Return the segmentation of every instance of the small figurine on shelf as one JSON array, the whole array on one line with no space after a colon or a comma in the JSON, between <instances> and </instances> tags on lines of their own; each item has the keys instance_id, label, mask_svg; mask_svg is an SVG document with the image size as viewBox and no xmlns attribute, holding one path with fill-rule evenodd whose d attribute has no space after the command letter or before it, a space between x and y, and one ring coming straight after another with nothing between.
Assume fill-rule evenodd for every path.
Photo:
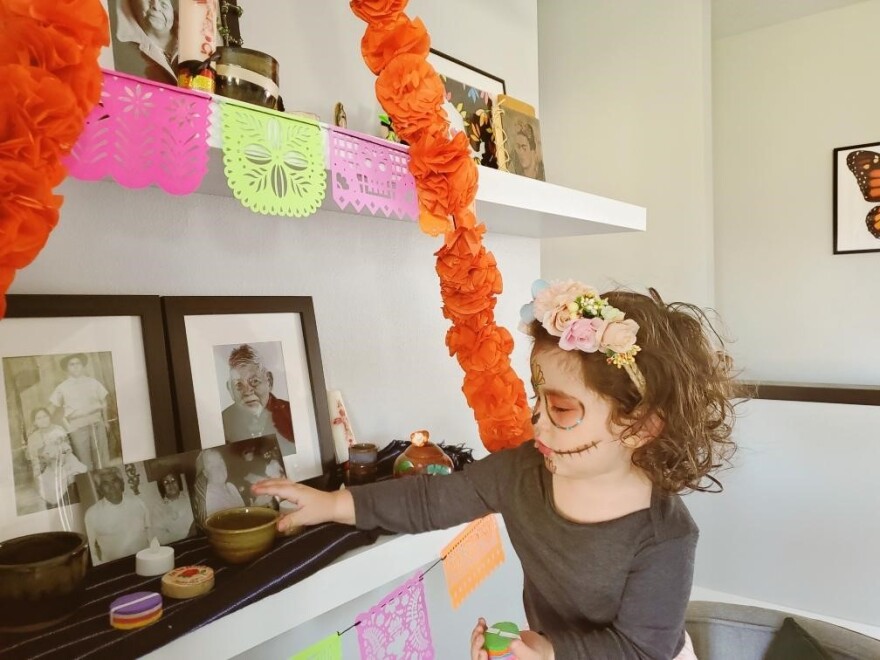
<instances>
[{"instance_id":1,"label":"small figurine on shelf","mask_svg":"<svg viewBox=\"0 0 880 660\"><path fill-rule=\"evenodd\" d=\"M334 107L334 125L341 128L347 128L347 116L343 105L341 102L337 102Z\"/></svg>"},{"instance_id":2,"label":"small figurine on shelf","mask_svg":"<svg viewBox=\"0 0 880 660\"><path fill-rule=\"evenodd\" d=\"M439 447L429 440L430 435L427 430L419 430L410 434L410 446L399 455L395 462L393 468L394 477L422 474L435 475L447 475L452 473L454 464L447 454Z\"/></svg>"}]
</instances>

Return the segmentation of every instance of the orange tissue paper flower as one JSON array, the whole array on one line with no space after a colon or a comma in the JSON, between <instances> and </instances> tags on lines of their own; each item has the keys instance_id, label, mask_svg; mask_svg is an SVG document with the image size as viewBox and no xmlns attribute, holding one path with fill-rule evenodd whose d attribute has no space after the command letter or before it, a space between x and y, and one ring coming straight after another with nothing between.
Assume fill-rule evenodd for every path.
<instances>
[{"instance_id":1,"label":"orange tissue paper flower","mask_svg":"<svg viewBox=\"0 0 880 660\"><path fill-rule=\"evenodd\" d=\"M352 0L351 9L369 24L360 46L367 66L377 75L376 96L391 119L398 135L409 144L410 168L415 181L420 211L419 220L422 230L432 235L444 233L444 245L435 253L444 315L453 323L446 336L447 347L466 373L462 389L475 417L483 444L491 451L516 446L532 437L531 416L523 384L511 367L509 357L514 345L510 333L495 323L493 311L503 284L495 257L482 244L485 228L473 213L479 173L472 160L467 137L459 133L450 138L448 120L441 106L446 97L442 80L426 60L430 42L421 20L410 21L403 12L407 0Z\"/></svg>"},{"instance_id":2,"label":"orange tissue paper flower","mask_svg":"<svg viewBox=\"0 0 880 660\"><path fill-rule=\"evenodd\" d=\"M9 86L0 100L0 116L7 118L6 124L0 125L0 143L15 137L28 137L34 141L44 162L51 163L71 150L82 130L84 118L78 107L74 92L57 77L38 68L13 64L0 66L0 76Z\"/></svg>"},{"instance_id":3,"label":"orange tissue paper flower","mask_svg":"<svg viewBox=\"0 0 880 660\"><path fill-rule=\"evenodd\" d=\"M362 20L370 24L390 22L396 20L403 11L406 6L408 0L352 0L349 5L355 15Z\"/></svg>"},{"instance_id":4,"label":"orange tissue paper flower","mask_svg":"<svg viewBox=\"0 0 880 660\"><path fill-rule=\"evenodd\" d=\"M420 19L411 20L404 15L400 15L394 22L386 24L372 24L368 25L361 43L361 51L368 68L375 74L379 74L392 59L400 55L407 54L415 55L423 59L429 54L430 42L426 28Z\"/></svg>"},{"instance_id":5,"label":"orange tissue paper flower","mask_svg":"<svg viewBox=\"0 0 880 660\"><path fill-rule=\"evenodd\" d=\"M450 217L446 215L438 215L420 205L419 216L419 221L420 229L425 233L431 236L436 236L448 232L452 227L452 221Z\"/></svg>"},{"instance_id":6,"label":"orange tissue paper flower","mask_svg":"<svg viewBox=\"0 0 880 660\"><path fill-rule=\"evenodd\" d=\"M91 0L2 0L9 14L26 17L41 24L53 26L58 30L74 38L84 47L99 47L109 45L109 22L107 14L99 1Z\"/></svg>"},{"instance_id":7,"label":"orange tissue paper flower","mask_svg":"<svg viewBox=\"0 0 880 660\"><path fill-rule=\"evenodd\" d=\"M410 170L413 174L420 202L428 210L438 215L449 215L469 206L475 197L477 185L477 173L476 166L470 157L468 137L462 133L457 133L451 141L443 134L425 135L423 139L410 146Z\"/></svg>"},{"instance_id":8,"label":"orange tissue paper flower","mask_svg":"<svg viewBox=\"0 0 880 660\"><path fill-rule=\"evenodd\" d=\"M377 77L375 88L379 102L392 119L395 130L399 136L412 145L424 131L445 131L447 123L445 114L440 107L445 98L445 90L439 77L423 57L411 54L403 54L392 59Z\"/></svg>"},{"instance_id":9,"label":"orange tissue paper flower","mask_svg":"<svg viewBox=\"0 0 880 660\"><path fill-rule=\"evenodd\" d=\"M26 17L11 15L0 21L0 43L4 44L0 52L0 64L18 64L37 67L53 72L59 69L82 62L84 49L73 37L62 32L54 26L37 23Z\"/></svg>"},{"instance_id":10,"label":"orange tissue paper flower","mask_svg":"<svg viewBox=\"0 0 880 660\"><path fill-rule=\"evenodd\" d=\"M468 323L462 323L454 326L448 330L446 341L450 354L456 356L463 369L467 371L491 371L502 365L513 350L513 339L507 330L494 324L473 327Z\"/></svg>"}]
</instances>

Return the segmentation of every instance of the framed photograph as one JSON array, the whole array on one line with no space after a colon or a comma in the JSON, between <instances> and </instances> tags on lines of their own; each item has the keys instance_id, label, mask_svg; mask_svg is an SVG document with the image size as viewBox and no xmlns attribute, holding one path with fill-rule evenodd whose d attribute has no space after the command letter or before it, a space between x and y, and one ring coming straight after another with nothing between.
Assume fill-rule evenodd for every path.
<instances>
[{"instance_id":1,"label":"framed photograph","mask_svg":"<svg viewBox=\"0 0 880 660\"><path fill-rule=\"evenodd\" d=\"M880 142L833 149L833 158L833 214L834 254L880 252Z\"/></svg>"},{"instance_id":2,"label":"framed photograph","mask_svg":"<svg viewBox=\"0 0 880 660\"><path fill-rule=\"evenodd\" d=\"M441 76L447 76L466 85L486 92L493 96L507 93L505 79L495 75L444 52L431 48L428 57L428 61Z\"/></svg>"},{"instance_id":3,"label":"framed photograph","mask_svg":"<svg viewBox=\"0 0 880 660\"><path fill-rule=\"evenodd\" d=\"M126 296L9 295L6 318L0 323L0 403L0 538L57 529L83 529L75 477L90 470L177 453L160 300L154 296Z\"/></svg>"},{"instance_id":4,"label":"framed photograph","mask_svg":"<svg viewBox=\"0 0 880 660\"><path fill-rule=\"evenodd\" d=\"M166 297L163 301L182 446L186 450L196 450L272 435L278 443L288 477L296 481L307 481L320 486L334 468L335 462L325 385L313 305L310 297Z\"/></svg>"},{"instance_id":5,"label":"framed photograph","mask_svg":"<svg viewBox=\"0 0 880 660\"><path fill-rule=\"evenodd\" d=\"M149 546L152 539L156 538L160 545L166 545L197 534L190 488L195 472L197 452L189 452L141 462L109 466L78 475L76 480L84 515L84 525L90 546L92 564L96 565L132 555Z\"/></svg>"},{"instance_id":6,"label":"framed photograph","mask_svg":"<svg viewBox=\"0 0 880 660\"><path fill-rule=\"evenodd\" d=\"M445 86L447 109L461 116L458 128L464 131L468 136L474 160L481 165L497 169L498 165L492 121L492 109L498 94L503 94L506 88L504 80L439 51L431 49L428 60L439 74Z\"/></svg>"},{"instance_id":7,"label":"framed photograph","mask_svg":"<svg viewBox=\"0 0 880 660\"><path fill-rule=\"evenodd\" d=\"M99 62L102 67L170 85L177 85L179 0L101 0L108 13L110 25L110 46L103 49Z\"/></svg>"},{"instance_id":8,"label":"framed photograph","mask_svg":"<svg viewBox=\"0 0 880 660\"><path fill-rule=\"evenodd\" d=\"M250 489L255 483L270 478L282 478L286 476L283 459L275 434L201 450L197 455L193 477L189 483L195 520L201 527L208 516L223 509L247 506L260 506L278 509L278 503L273 497L265 495L255 496Z\"/></svg>"},{"instance_id":9,"label":"framed photograph","mask_svg":"<svg viewBox=\"0 0 880 660\"><path fill-rule=\"evenodd\" d=\"M501 96L497 100L493 118L493 125L499 169L542 181L546 180L539 120L535 116L533 107L517 99L507 96Z\"/></svg>"}]
</instances>

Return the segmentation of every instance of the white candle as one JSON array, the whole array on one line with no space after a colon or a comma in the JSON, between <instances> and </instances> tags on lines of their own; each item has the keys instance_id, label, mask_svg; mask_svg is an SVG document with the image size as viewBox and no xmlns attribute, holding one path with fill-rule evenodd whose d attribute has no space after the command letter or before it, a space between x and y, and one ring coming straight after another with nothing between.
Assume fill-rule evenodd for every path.
<instances>
[{"instance_id":1,"label":"white candle","mask_svg":"<svg viewBox=\"0 0 880 660\"><path fill-rule=\"evenodd\" d=\"M349 447L357 443L339 390L328 390L328 405L335 451L337 463L342 464L349 460Z\"/></svg>"},{"instance_id":2,"label":"white candle","mask_svg":"<svg viewBox=\"0 0 880 660\"><path fill-rule=\"evenodd\" d=\"M217 31L216 26L219 9L219 0L180 0L179 5L178 49L180 62L193 61L204 61L213 53L217 45Z\"/></svg>"},{"instance_id":3,"label":"white candle","mask_svg":"<svg viewBox=\"0 0 880 660\"><path fill-rule=\"evenodd\" d=\"M151 542L150 547L137 552L136 557L136 573L141 576L151 577L150 576L162 575L173 569L174 569L175 557L174 549L168 546L160 546L158 540L154 537Z\"/></svg>"}]
</instances>

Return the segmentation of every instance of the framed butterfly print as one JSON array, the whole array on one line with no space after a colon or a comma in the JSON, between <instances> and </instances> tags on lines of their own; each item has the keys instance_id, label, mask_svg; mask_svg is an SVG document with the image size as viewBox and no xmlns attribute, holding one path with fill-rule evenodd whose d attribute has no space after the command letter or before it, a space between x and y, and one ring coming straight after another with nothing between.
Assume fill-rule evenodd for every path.
<instances>
[{"instance_id":1,"label":"framed butterfly print","mask_svg":"<svg viewBox=\"0 0 880 660\"><path fill-rule=\"evenodd\" d=\"M835 148L833 154L833 211L834 215L833 232L833 253L838 254L880 252L880 142Z\"/></svg>"}]
</instances>

